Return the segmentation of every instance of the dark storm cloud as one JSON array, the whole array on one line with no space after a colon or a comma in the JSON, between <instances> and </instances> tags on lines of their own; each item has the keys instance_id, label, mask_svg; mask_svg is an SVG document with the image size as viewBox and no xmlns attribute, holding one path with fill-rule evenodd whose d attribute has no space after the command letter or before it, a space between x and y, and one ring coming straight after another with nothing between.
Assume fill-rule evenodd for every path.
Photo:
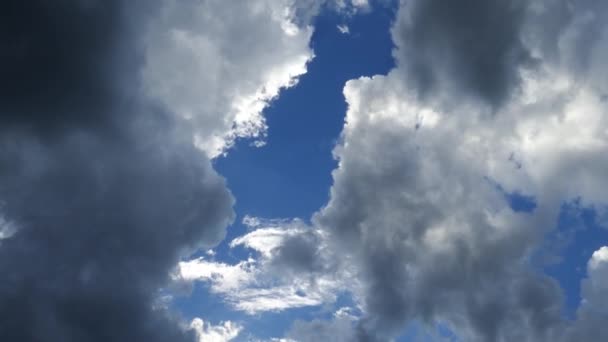
<instances>
[{"instance_id":1,"label":"dark storm cloud","mask_svg":"<svg viewBox=\"0 0 608 342\"><path fill-rule=\"evenodd\" d=\"M0 195L3 200L2 213L7 220L18 225L18 232L12 237L3 241L0 250L0 273L5 277L0 287L0 339L7 341L173 341L186 340L178 328L165 319L163 312L151 310L157 289L165 284L167 274L183 252L198 246L211 246L222 238L224 227L230 218L231 200L222 180L211 170L209 162L191 146L166 139L135 143L115 142L76 133L62 138L61 142L42 145L34 141L12 137L10 142L3 141L2 162L4 166L0 185Z\"/></svg>"},{"instance_id":2,"label":"dark storm cloud","mask_svg":"<svg viewBox=\"0 0 608 342\"><path fill-rule=\"evenodd\" d=\"M470 0L454 1L432 0L416 0L402 2L401 16L394 28L394 39L398 49L395 53L399 64L405 71L409 79L418 90L422 96L428 96L444 91L458 95L472 95L495 107L506 101L519 84L518 69L523 65L529 65L532 60L520 37L521 29L525 19L527 2L519 0Z\"/></svg>"},{"instance_id":3,"label":"dark storm cloud","mask_svg":"<svg viewBox=\"0 0 608 342\"><path fill-rule=\"evenodd\" d=\"M0 91L0 220L16 228L16 233L0 242L0 341L193 341L194 333L185 331L167 311L155 304L159 288L166 284L168 274L181 255L198 247L211 247L223 237L225 227L232 218L232 197L206 157L192 145L190 132L168 114L137 94L141 52L137 38L139 27L145 27L145 16L153 10L152 2L95 1L14 1L2 2L0 24L2 37Z\"/></svg>"},{"instance_id":4,"label":"dark storm cloud","mask_svg":"<svg viewBox=\"0 0 608 342\"><path fill-rule=\"evenodd\" d=\"M133 88L134 76L141 61L141 54L134 39L136 24L141 24L143 17L135 13L144 11L144 6L117 0L102 1L92 0L60 0L56 1L36 0L21 1L9 0L2 3L0 18L0 122L4 128L19 125L46 133L65 126L86 125L95 127L108 122L111 106L126 100L125 91Z\"/></svg>"}]
</instances>

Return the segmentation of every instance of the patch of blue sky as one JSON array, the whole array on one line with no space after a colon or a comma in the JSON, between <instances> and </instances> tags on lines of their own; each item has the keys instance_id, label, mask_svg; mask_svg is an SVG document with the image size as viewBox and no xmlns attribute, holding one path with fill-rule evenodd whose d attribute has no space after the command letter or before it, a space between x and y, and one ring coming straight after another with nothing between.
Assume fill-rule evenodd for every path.
<instances>
[{"instance_id":1,"label":"patch of blue sky","mask_svg":"<svg viewBox=\"0 0 608 342\"><path fill-rule=\"evenodd\" d=\"M562 288L565 296L564 315L569 318L574 318L581 299L580 293L581 287L581 280L587 276L587 264L594 251L608 244L608 228L599 218L596 208L586 206L578 199L563 203L556 229L547 238L546 244L549 252L557 257L545 266L545 272L557 280Z\"/></svg>"},{"instance_id":2,"label":"patch of blue sky","mask_svg":"<svg viewBox=\"0 0 608 342\"><path fill-rule=\"evenodd\" d=\"M282 91L280 95L264 112L269 127L266 145L260 148L252 146L251 140L239 140L226 157L219 157L214 163L219 173L224 176L236 200L235 209L237 216L235 223L228 229L227 237L216 249L215 260L233 264L248 257L251 251L243 248L230 248L229 244L232 239L245 233L248 228L241 222L245 215L267 218L287 218L298 217L306 220L328 200L332 171L337 165L331 154L343 127L346 105L342 92L345 81L363 76L385 74L395 66L392 56L393 45L390 35L390 27L396 7L387 2L381 5L373 3L371 12L350 16L346 16L330 11L325 11L315 19L315 31L310 42L316 57L309 63L307 73L300 78L296 86ZM322 306L292 309L281 312L271 312L249 315L235 311L218 296L210 293L207 285L197 283L191 296L175 298L173 305L187 318L202 316L212 323L229 320L239 322L244 325L245 336L252 335L258 338L269 338L283 335L295 319L331 318L334 309L354 304L348 295L339 295L333 309ZM349 34L344 34L338 29L338 25L348 25Z\"/></svg>"},{"instance_id":3,"label":"patch of blue sky","mask_svg":"<svg viewBox=\"0 0 608 342\"><path fill-rule=\"evenodd\" d=\"M487 177L483 178L492 185L493 185L498 192L502 195L509 205L511 209L515 212L532 212L536 209L537 205L536 200L534 196L529 194L523 194L517 191L513 192L509 192L505 190L503 186L491 179Z\"/></svg>"},{"instance_id":4,"label":"patch of blue sky","mask_svg":"<svg viewBox=\"0 0 608 342\"><path fill-rule=\"evenodd\" d=\"M306 220L327 201L332 180L331 172L337 165L331 154L343 127L346 105L342 92L345 81L363 76L385 74L394 67L392 52L393 46L389 31L395 8L377 5L368 13L347 17L328 10L316 18L311 44L316 56L309 64L307 73L300 78L296 86L282 91L280 95L264 112L268 127L267 144L260 148L252 146L249 140L240 140L226 157L215 160L215 167L226 179L229 187L236 199L235 210L238 215L234 225L229 227L227 238L216 248L218 260L232 261L248 256L244 250L230 250L228 244L233 238L243 234L247 229L241 222L245 215L267 218L288 218L297 217ZM346 23L350 29L350 35L343 35L336 27Z\"/></svg>"},{"instance_id":5,"label":"patch of blue sky","mask_svg":"<svg viewBox=\"0 0 608 342\"><path fill-rule=\"evenodd\" d=\"M587 263L593 252L608 243L608 227L603 226L604 222L599 222L596 208L583 206L579 198L562 204L556 228L551 231L545 239L545 242L535 256L537 262L544 269L545 273L557 280L563 291L565 303L563 310L566 317L571 319L575 318L576 311L581 302L580 289L581 282L586 276ZM495 184L497 190L502 193L514 212L533 212L537 205L535 197L517 192L510 193L505 191L499 184Z\"/></svg>"}]
</instances>

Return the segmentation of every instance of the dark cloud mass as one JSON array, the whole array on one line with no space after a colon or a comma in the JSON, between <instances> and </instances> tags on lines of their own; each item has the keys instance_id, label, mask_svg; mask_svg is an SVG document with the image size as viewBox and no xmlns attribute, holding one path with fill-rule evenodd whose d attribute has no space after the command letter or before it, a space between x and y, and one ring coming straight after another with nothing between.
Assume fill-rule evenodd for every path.
<instances>
[{"instance_id":1,"label":"dark cloud mass","mask_svg":"<svg viewBox=\"0 0 608 342\"><path fill-rule=\"evenodd\" d=\"M0 222L0 231L14 231L14 235L0 239L0 341L193 341L194 333L186 330L157 302L158 292L181 255L198 247L210 247L222 239L225 227L232 219L232 197L206 157L191 144L191 133L165 111L139 95L138 75L142 57L138 35L155 3L105 0L15 1L2 2L0 18Z\"/></svg>"},{"instance_id":2,"label":"dark cloud mass","mask_svg":"<svg viewBox=\"0 0 608 342\"><path fill-rule=\"evenodd\" d=\"M0 24L0 114L1 126L20 125L46 133L61 127L87 124L94 127L108 120L111 107L127 97L121 91L128 88L125 84L132 83L141 56L135 46L133 25L143 18L135 16L128 18L129 12L124 1L68 0L53 1L35 0L24 1L11 0L3 2ZM119 77L124 83L117 82Z\"/></svg>"},{"instance_id":3,"label":"dark cloud mass","mask_svg":"<svg viewBox=\"0 0 608 342\"><path fill-rule=\"evenodd\" d=\"M423 96L445 91L458 95L472 95L495 107L506 101L519 84L518 68L532 62L532 58L522 42L520 34L525 18L527 1L513 0L465 0L461 1L422 0L404 2L401 17L394 29L395 42L398 48L396 55L398 62L408 74L409 79Z\"/></svg>"}]
</instances>

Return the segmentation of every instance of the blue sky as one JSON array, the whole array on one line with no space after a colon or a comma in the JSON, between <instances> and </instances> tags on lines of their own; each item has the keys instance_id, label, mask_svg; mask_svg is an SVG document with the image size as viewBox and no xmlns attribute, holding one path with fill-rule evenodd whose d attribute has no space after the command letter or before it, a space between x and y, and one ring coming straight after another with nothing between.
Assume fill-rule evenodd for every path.
<instances>
[{"instance_id":1,"label":"blue sky","mask_svg":"<svg viewBox=\"0 0 608 342\"><path fill-rule=\"evenodd\" d=\"M345 82L354 78L387 73L394 65L392 54L393 45L389 32L395 9L387 6L375 6L371 12L354 16L349 16L329 11L324 12L313 20L315 29L310 45L315 52L315 58L308 64L307 73L300 77L296 86L282 91L280 95L264 112L269 128L265 147L254 147L248 139L239 140L227 155L214 161L217 169L226 179L228 186L236 199L235 209L237 216L235 224L229 227L226 239L217 247L216 261L232 262L245 255L243 251L229 250L228 241L245 233L246 229L241 222L245 215L267 218L308 218L327 201L332 180L331 172L337 165L331 153L339 138L346 110L346 104L342 91ZM269 338L283 335L294 319L313 319L319 308L294 309L287 312L262 314L258 317L248 317L233 311L202 287L194 291L191 297L179 299L178 308L194 318L204 312L215 323L226 320L248 320L247 331L261 338ZM350 33L345 35L338 30L337 25L348 25Z\"/></svg>"},{"instance_id":2,"label":"blue sky","mask_svg":"<svg viewBox=\"0 0 608 342\"><path fill-rule=\"evenodd\" d=\"M215 164L219 172L226 177L229 186L237 199L236 210L241 216L246 214L254 216L271 218L280 217L308 217L327 201L331 182L331 172L337 165L331 153L340 135L346 110L342 89L346 81L355 78L387 73L394 65L392 57L392 43L389 32L391 20L394 15L391 9L377 6L374 11L352 17L328 11L315 18L314 23L315 30L310 42L316 56L307 66L307 73L299 78L297 86L282 91L280 95L264 112L269 129L265 147L261 148L252 147L249 140L240 140L227 156L216 160ZM341 34L336 26L346 24L350 27L350 34ZM241 234L236 230L230 234Z\"/></svg>"}]
</instances>

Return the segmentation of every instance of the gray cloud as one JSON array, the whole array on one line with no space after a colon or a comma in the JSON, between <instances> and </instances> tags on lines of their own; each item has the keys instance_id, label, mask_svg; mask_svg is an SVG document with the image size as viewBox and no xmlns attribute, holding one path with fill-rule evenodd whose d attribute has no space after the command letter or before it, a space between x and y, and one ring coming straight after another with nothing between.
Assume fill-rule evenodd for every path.
<instances>
[{"instance_id":1,"label":"gray cloud","mask_svg":"<svg viewBox=\"0 0 608 342\"><path fill-rule=\"evenodd\" d=\"M603 207L608 201L604 190L606 166L603 156L607 148L604 94L607 90L605 59L608 53L607 7L596 2L538 1L531 2L505 1L403 1L393 30L398 67L387 75L349 81L343 90L349 106L341 141L333 152L340 163L334 173L330 201L313 217L315 226L324 229L336 258L352 265L362 290L355 293L364 315L355 328L359 341L386 341L398 335L410 322L422 322L432 329L440 322L465 341L558 341L603 340L601 322L602 288L584 285L578 317L573 323L562 316L563 294L557 282L543 273L533 260L548 232L555 228L563 202L580 197L585 206ZM535 197L536 206L532 212L515 212L510 206L504 193L517 192ZM583 283L591 284L600 277L597 272ZM496 115L486 116L488 104Z\"/></svg>"},{"instance_id":2,"label":"gray cloud","mask_svg":"<svg viewBox=\"0 0 608 342\"><path fill-rule=\"evenodd\" d=\"M526 270L521 256L538 240L542 230L531 228L543 222L527 222L515 217L504 226L492 222L499 218L484 212L490 203L500 208L506 205L489 183L484 184L482 175L468 174L468 161L461 155L453 155L450 149L431 151L423 147L418 151L409 147L416 143L410 134L394 127L359 121L349 134L348 144L340 153L341 169L336 173L331 202L316 218L319 224L329 229L338 250L355 256L360 264L361 280L364 286L363 302L366 315L360 323L359 336L360 341L385 341L398 333L408 321L417 319L430 324L438 320L450 320L469 340L498 341L507 337L520 340L531 338L542 339L560 319L560 291L555 282ZM509 330L510 326L525 326L526 330ZM508 209L500 215L513 216ZM383 152L368 153L368 148ZM452 170L446 174L439 170Z\"/></svg>"},{"instance_id":3,"label":"gray cloud","mask_svg":"<svg viewBox=\"0 0 608 342\"><path fill-rule=\"evenodd\" d=\"M350 319L342 317L338 317L330 321L320 320L313 320L308 322L304 321L295 321L287 334L288 338L300 342L330 341L343 342L354 341L356 338L353 328L353 323Z\"/></svg>"},{"instance_id":4,"label":"gray cloud","mask_svg":"<svg viewBox=\"0 0 608 342\"><path fill-rule=\"evenodd\" d=\"M311 231L306 231L302 233L292 236L286 237L282 243L272 251L273 255L272 263L274 267L281 271L290 270L300 273L307 273L326 272L331 269L333 263L329 260L326 260L319 249L319 246L323 243L320 236Z\"/></svg>"},{"instance_id":5,"label":"gray cloud","mask_svg":"<svg viewBox=\"0 0 608 342\"><path fill-rule=\"evenodd\" d=\"M140 4L129 5L121 1L76 1L64 0L52 3L38 0L24 1L9 1L2 3L2 16L0 31L2 46L0 56L0 112L3 129L16 127L34 130L38 134L50 135L55 130L78 125L98 128L102 125L107 125L112 118L112 107L128 99L128 89L133 96L133 83L142 55L134 38L137 24L141 24L145 17L133 14L146 11L147 7Z\"/></svg>"},{"instance_id":6,"label":"gray cloud","mask_svg":"<svg viewBox=\"0 0 608 342\"><path fill-rule=\"evenodd\" d=\"M393 32L397 49L395 55L399 65L407 75L408 79L422 96L433 96L446 91L457 96L472 95L494 107L503 104L519 86L520 78L517 72L519 67L532 64L532 59L520 36L523 24L526 17L527 2L518 0L500 1L469 0L461 1L423 0L419 1L402 1L402 8Z\"/></svg>"},{"instance_id":7,"label":"gray cloud","mask_svg":"<svg viewBox=\"0 0 608 342\"><path fill-rule=\"evenodd\" d=\"M169 273L182 255L200 247L207 248L222 240L226 226L232 219L232 197L206 157L192 145L192 133L171 115L138 94L142 51L137 37L156 6L154 2L90 1L66 1L50 2L42 1L11 1L2 4L2 40L10 49L2 48L0 59L1 76L0 116L2 123L0 143L0 213L3 224L16 228L13 234L0 240L0 339L4 341L194 341L196 332L186 330L178 319L156 303L159 288L166 284Z\"/></svg>"}]
</instances>

